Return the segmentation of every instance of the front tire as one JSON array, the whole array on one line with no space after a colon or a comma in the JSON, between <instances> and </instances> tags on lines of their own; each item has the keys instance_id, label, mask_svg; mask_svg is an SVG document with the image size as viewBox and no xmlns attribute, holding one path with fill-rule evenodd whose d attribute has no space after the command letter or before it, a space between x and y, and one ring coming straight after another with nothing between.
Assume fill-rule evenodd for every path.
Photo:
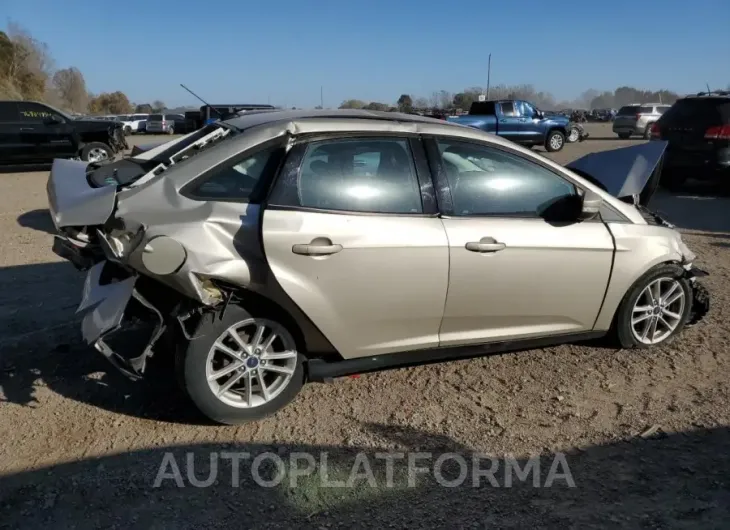
<instances>
[{"instance_id":1,"label":"front tire","mask_svg":"<svg viewBox=\"0 0 730 530\"><path fill-rule=\"evenodd\" d=\"M292 401L304 384L304 356L298 353L292 333L275 319L254 317L240 306L228 306L221 320L219 314L209 314L205 316L187 347L181 350L182 359L177 363L180 370L179 378L187 394L202 413L215 422L232 425L258 420L270 416Z\"/></svg>"},{"instance_id":2,"label":"front tire","mask_svg":"<svg viewBox=\"0 0 730 530\"><path fill-rule=\"evenodd\" d=\"M549 152L556 152L560 151L564 147L565 141L565 136L560 130L554 130L549 132L547 137L545 141L545 149Z\"/></svg>"},{"instance_id":3,"label":"front tire","mask_svg":"<svg viewBox=\"0 0 730 530\"><path fill-rule=\"evenodd\" d=\"M86 144L82 150L80 156L83 161L88 162L100 162L108 160L113 160L114 156L114 153L108 145L100 142L91 142L93 143Z\"/></svg>"},{"instance_id":4,"label":"front tire","mask_svg":"<svg viewBox=\"0 0 730 530\"><path fill-rule=\"evenodd\" d=\"M666 343L680 333L686 324L692 308L692 291L689 281L684 275L684 269L674 264L662 264L650 270L635 282L622 301L616 315L615 330L619 344L624 348L645 348Z\"/></svg>"}]
</instances>

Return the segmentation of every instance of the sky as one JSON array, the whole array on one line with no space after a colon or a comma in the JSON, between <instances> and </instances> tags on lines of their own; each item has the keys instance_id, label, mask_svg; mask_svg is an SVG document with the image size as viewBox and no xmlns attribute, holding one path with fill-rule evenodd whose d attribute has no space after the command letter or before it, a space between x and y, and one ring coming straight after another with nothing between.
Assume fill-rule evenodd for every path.
<instances>
[{"instance_id":1,"label":"sky","mask_svg":"<svg viewBox=\"0 0 730 530\"><path fill-rule=\"evenodd\" d=\"M92 93L121 90L136 104L160 99L170 107L181 105L198 106L199 102L180 87L181 82L211 103L269 103L277 105L311 107L319 104L321 88L325 107L336 107L347 98L394 103L402 93L426 97L438 90L456 92L471 86L486 86L488 55L492 54L491 84L531 84L563 100L571 100L588 88L612 90L621 84L654 90L665 88L683 93L730 85L730 0L614 0L607 2L592 0L524 0L517 2L410 0L269 0L212 0L204 3L181 0L0 0L0 25L15 22L48 45L59 68L74 66L81 70Z\"/></svg>"}]
</instances>

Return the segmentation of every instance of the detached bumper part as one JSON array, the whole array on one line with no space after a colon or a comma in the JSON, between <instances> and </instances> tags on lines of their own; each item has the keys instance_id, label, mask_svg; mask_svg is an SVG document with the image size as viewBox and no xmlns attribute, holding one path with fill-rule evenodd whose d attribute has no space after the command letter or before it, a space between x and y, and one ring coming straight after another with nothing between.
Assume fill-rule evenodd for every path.
<instances>
[{"instance_id":1,"label":"detached bumper part","mask_svg":"<svg viewBox=\"0 0 730 530\"><path fill-rule=\"evenodd\" d=\"M690 312L690 316L685 326L691 326L703 320L708 313L710 308L710 294L706 287L696 279L699 276L707 276L707 273L698 269L691 269L689 274L693 274L690 278L693 293L692 302L692 307ZM700 274L694 275L695 272Z\"/></svg>"},{"instance_id":2,"label":"detached bumper part","mask_svg":"<svg viewBox=\"0 0 730 530\"><path fill-rule=\"evenodd\" d=\"M126 376L136 380L142 378L147 359L151 354L154 345L164 331L165 327L162 314L135 289L136 277L132 276L123 280L106 284L101 283L102 274L107 262L102 262L89 269L84 285L82 301L76 313L88 312L82 321L82 335L85 341L101 353L118 369ZM137 302L153 316L153 324L141 325L130 314ZM137 351L142 350L142 354L132 357L120 354L130 346ZM144 342L139 341L146 336Z\"/></svg>"}]
</instances>

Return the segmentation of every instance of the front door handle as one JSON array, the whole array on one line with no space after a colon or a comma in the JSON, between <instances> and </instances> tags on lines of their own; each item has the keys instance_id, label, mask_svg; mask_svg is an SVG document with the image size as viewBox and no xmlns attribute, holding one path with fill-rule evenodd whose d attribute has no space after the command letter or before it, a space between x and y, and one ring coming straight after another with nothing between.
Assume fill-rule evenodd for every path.
<instances>
[{"instance_id":1,"label":"front door handle","mask_svg":"<svg viewBox=\"0 0 730 530\"><path fill-rule=\"evenodd\" d=\"M26 127L22 127L21 126L20 131L32 131L36 129L32 128Z\"/></svg>"},{"instance_id":2,"label":"front door handle","mask_svg":"<svg viewBox=\"0 0 730 530\"><path fill-rule=\"evenodd\" d=\"M505 243L498 242L494 239L490 237L481 238L479 242L467 242L465 246L466 249L473 252L487 253L488 252L496 252L505 249L506 247Z\"/></svg>"},{"instance_id":3,"label":"front door handle","mask_svg":"<svg viewBox=\"0 0 730 530\"><path fill-rule=\"evenodd\" d=\"M344 248L339 244L333 244L331 240L327 238L315 238L308 244L296 244L292 246L292 252L296 254L310 256L316 256L331 255L339 252Z\"/></svg>"}]
</instances>

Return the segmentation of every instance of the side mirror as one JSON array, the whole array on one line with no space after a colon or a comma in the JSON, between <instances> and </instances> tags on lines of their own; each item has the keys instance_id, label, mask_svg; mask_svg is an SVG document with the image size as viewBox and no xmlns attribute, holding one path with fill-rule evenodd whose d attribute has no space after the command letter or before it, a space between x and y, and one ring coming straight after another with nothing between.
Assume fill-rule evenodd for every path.
<instances>
[{"instance_id":1,"label":"side mirror","mask_svg":"<svg viewBox=\"0 0 730 530\"><path fill-rule=\"evenodd\" d=\"M586 191L582 198L581 212L579 218L581 220L589 220L593 219L599 215L600 209L603 201L600 196L591 191Z\"/></svg>"},{"instance_id":2,"label":"side mirror","mask_svg":"<svg viewBox=\"0 0 730 530\"><path fill-rule=\"evenodd\" d=\"M62 119L57 116L51 116L47 117L43 120L45 124L50 125L55 125L63 123Z\"/></svg>"}]
</instances>

